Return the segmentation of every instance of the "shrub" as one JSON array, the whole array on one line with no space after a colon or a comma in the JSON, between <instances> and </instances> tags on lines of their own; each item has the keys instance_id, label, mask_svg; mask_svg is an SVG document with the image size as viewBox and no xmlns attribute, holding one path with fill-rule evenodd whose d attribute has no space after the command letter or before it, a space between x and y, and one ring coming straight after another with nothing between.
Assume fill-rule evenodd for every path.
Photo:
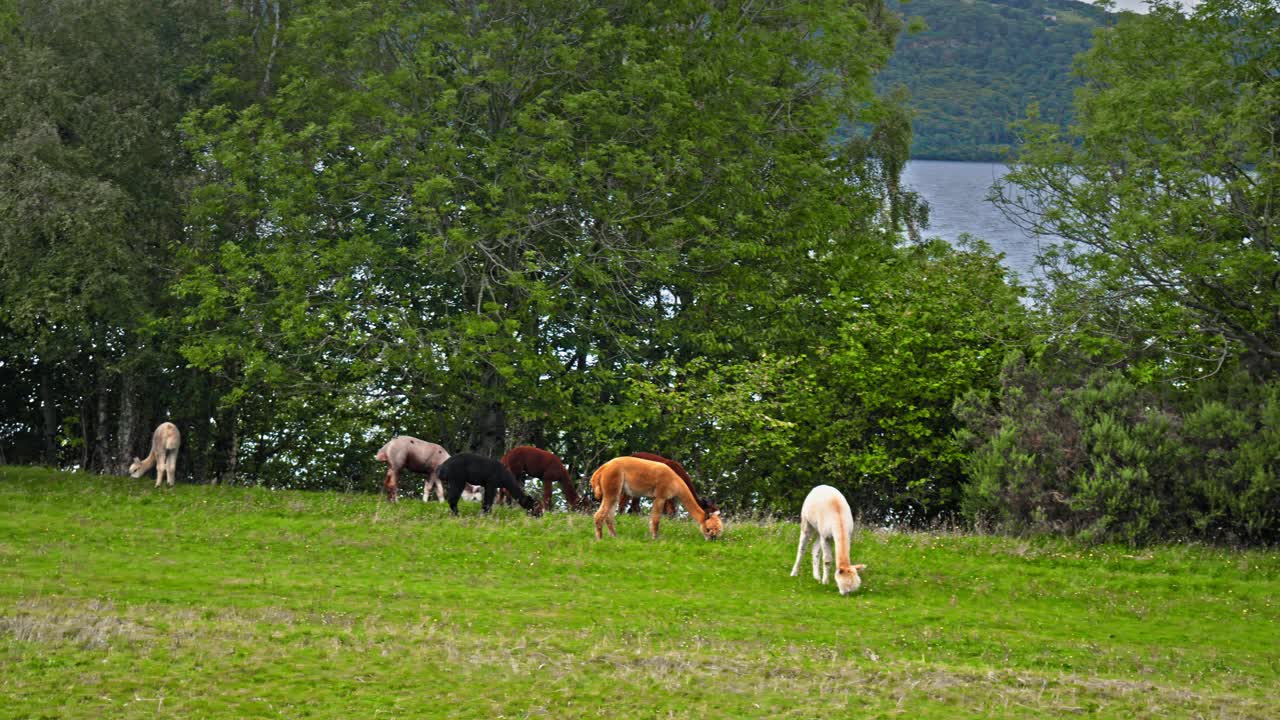
<instances>
[{"instance_id":1,"label":"shrub","mask_svg":"<svg viewBox=\"0 0 1280 720\"><path fill-rule=\"evenodd\" d=\"M1182 396L1167 396L1133 382L1118 370L1098 370L1073 386L1051 383L1043 370L1014 355L1002 369L1000 389L993 393L972 393L956 407L967 428L961 434L974 448L965 465L971 480L964 493L961 510L973 522L992 522L1016 530L1069 532L1087 539L1135 543L1188 538L1244 543L1269 543L1277 539L1280 486L1276 478L1280 463L1280 383L1258 386L1241 375L1215 385L1192 388Z\"/></svg>"}]
</instances>

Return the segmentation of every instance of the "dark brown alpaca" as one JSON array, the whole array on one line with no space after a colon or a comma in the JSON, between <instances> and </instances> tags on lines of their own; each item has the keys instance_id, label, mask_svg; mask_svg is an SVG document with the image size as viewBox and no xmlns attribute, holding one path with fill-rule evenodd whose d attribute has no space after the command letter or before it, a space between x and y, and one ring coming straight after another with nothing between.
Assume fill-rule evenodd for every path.
<instances>
[{"instance_id":1,"label":"dark brown alpaca","mask_svg":"<svg viewBox=\"0 0 1280 720\"><path fill-rule=\"evenodd\" d=\"M699 497L689 475L681 463L652 453L644 452L633 452L630 456L662 463L666 465L674 471L685 483L696 500L702 505L703 501ZM676 511L676 502L674 498L666 501L664 512L668 515L674 515ZM638 512L640 501L639 497L631 497L628 512ZM624 497L623 505L627 504Z\"/></svg>"},{"instance_id":2,"label":"dark brown alpaca","mask_svg":"<svg viewBox=\"0 0 1280 720\"><path fill-rule=\"evenodd\" d=\"M527 478L541 478L543 490L540 508L544 511L550 508L552 500L552 483L559 483L567 505L570 510L583 509L583 500L579 495L562 461L553 453L531 446L517 446L506 453L500 461L509 470L518 482L522 482Z\"/></svg>"}]
</instances>

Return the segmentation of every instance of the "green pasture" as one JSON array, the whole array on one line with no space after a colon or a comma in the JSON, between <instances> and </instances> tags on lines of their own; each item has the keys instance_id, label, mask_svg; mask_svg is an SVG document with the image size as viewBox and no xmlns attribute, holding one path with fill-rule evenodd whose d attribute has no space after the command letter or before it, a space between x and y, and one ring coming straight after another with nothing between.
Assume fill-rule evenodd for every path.
<instances>
[{"instance_id":1,"label":"green pasture","mask_svg":"<svg viewBox=\"0 0 1280 720\"><path fill-rule=\"evenodd\" d=\"M554 513L535 520L511 509L483 518L473 503L455 520L440 503L408 499L393 507L376 496L197 486L155 490L150 481L0 467L0 718L486 718L1147 717L1280 718L1280 552L1181 546L1141 549L1083 546L1059 540L861 530L854 536L853 561L867 564L862 591L847 598L807 577L790 578L798 531L795 523L730 521L721 542L705 542L687 516L664 521L657 542L647 537L647 516L620 517L617 539L594 540L590 516Z\"/></svg>"}]
</instances>

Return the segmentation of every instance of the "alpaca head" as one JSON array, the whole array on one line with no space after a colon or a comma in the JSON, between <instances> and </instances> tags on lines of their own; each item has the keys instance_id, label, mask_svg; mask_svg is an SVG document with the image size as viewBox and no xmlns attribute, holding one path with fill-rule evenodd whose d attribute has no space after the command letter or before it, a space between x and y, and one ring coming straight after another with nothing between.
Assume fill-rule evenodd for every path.
<instances>
[{"instance_id":1,"label":"alpaca head","mask_svg":"<svg viewBox=\"0 0 1280 720\"><path fill-rule=\"evenodd\" d=\"M701 529L705 539L710 540L718 538L723 533L723 523L721 519L719 510L716 510L708 513L701 525Z\"/></svg>"},{"instance_id":2,"label":"alpaca head","mask_svg":"<svg viewBox=\"0 0 1280 720\"><path fill-rule=\"evenodd\" d=\"M527 496L523 498L518 498L517 501L526 511L531 517L540 517L542 514L542 509L539 503L531 497Z\"/></svg>"},{"instance_id":3,"label":"alpaca head","mask_svg":"<svg viewBox=\"0 0 1280 720\"><path fill-rule=\"evenodd\" d=\"M859 564L844 568L836 569L835 578L837 587L841 595L846 595L855 591L860 587L861 581L858 571L865 568L865 564Z\"/></svg>"},{"instance_id":4,"label":"alpaca head","mask_svg":"<svg viewBox=\"0 0 1280 720\"><path fill-rule=\"evenodd\" d=\"M137 478L141 476L143 472L142 467L142 462L138 457L134 457L128 471L131 478Z\"/></svg>"}]
</instances>

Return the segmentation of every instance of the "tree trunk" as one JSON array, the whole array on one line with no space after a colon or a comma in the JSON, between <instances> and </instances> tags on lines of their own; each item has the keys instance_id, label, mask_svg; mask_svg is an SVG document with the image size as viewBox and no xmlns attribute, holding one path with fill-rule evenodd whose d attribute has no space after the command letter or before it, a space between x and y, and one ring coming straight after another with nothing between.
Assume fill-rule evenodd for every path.
<instances>
[{"instance_id":1,"label":"tree trunk","mask_svg":"<svg viewBox=\"0 0 1280 720\"><path fill-rule=\"evenodd\" d=\"M198 417L193 421L188 446L187 456L190 462L195 484L216 484L216 475L211 474L209 449L212 442L212 419L213 409L211 399L211 390L205 386L199 394L200 398Z\"/></svg>"},{"instance_id":2,"label":"tree trunk","mask_svg":"<svg viewBox=\"0 0 1280 720\"><path fill-rule=\"evenodd\" d=\"M482 379L483 389L483 396L477 404L473 422L472 439L470 444L472 451L487 457L498 458L504 453L506 441L506 417L502 401L495 398L501 398L500 377L492 368L486 368Z\"/></svg>"},{"instance_id":3,"label":"tree trunk","mask_svg":"<svg viewBox=\"0 0 1280 720\"><path fill-rule=\"evenodd\" d=\"M132 373L126 372L121 375L120 402L115 449L115 458L117 465L117 471L121 474L126 473L133 459L138 422L138 403L136 382Z\"/></svg>"},{"instance_id":4,"label":"tree trunk","mask_svg":"<svg viewBox=\"0 0 1280 720\"><path fill-rule=\"evenodd\" d=\"M41 363L39 370L39 388L43 426L42 451L42 462L53 467L57 465L57 456L56 439L58 431L58 425L57 412L53 402L52 382L48 366Z\"/></svg>"},{"instance_id":5,"label":"tree trunk","mask_svg":"<svg viewBox=\"0 0 1280 720\"><path fill-rule=\"evenodd\" d=\"M79 402L79 416L80 434L78 466L82 472L91 472L92 423L93 411L91 397L81 396Z\"/></svg>"},{"instance_id":6,"label":"tree trunk","mask_svg":"<svg viewBox=\"0 0 1280 720\"><path fill-rule=\"evenodd\" d=\"M225 459L225 466L220 473L213 473L213 484L223 483L229 485L235 485L238 468L238 442L237 413L235 408L226 408L219 419L217 431L217 447L222 453Z\"/></svg>"},{"instance_id":7,"label":"tree trunk","mask_svg":"<svg viewBox=\"0 0 1280 720\"><path fill-rule=\"evenodd\" d=\"M94 425L94 446L93 455L94 471L101 473L114 473L116 469L110 447L109 419L110 415L110 393L106 378L106 373L102 373L97 387L96 410L96 417Z\"/></svg>"}]
</instances>

